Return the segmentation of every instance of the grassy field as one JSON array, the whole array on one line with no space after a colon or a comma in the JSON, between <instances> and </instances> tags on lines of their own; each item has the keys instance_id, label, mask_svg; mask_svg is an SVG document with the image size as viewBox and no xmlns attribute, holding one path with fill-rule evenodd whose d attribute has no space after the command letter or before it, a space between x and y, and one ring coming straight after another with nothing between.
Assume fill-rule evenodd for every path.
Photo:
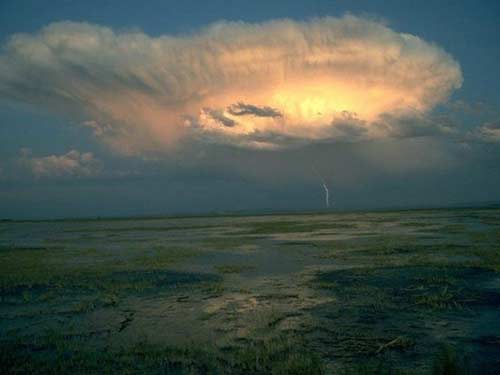
<instances>
[{"instance_id":1,"label":"grassy field","mask_svg":"<svg viewBox=\"0 0 500 375\"><path fill-rule=\"evenodd\" d=\"M459 209L390 212L188 218L163 218L116 220L80 220L24 222L0 222L0 374L143 374L500 374L500 209Z\"/></svg>"}]
</instances>

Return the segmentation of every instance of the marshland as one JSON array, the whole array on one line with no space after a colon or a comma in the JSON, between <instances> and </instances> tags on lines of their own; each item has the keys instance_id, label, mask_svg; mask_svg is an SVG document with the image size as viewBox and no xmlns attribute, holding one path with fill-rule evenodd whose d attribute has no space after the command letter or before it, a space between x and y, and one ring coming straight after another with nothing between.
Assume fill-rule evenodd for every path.
<instances>
[{"instance_id":1,"label":"marshland","mask_svg":"<svg viewBox=\"0 0 500 375\"><path fill-rule=\"evenodd\" d=\"M32 221L5 221L0 223L0 322L1 374L122 373L233 374L500 374L500 209L477 208L367 212L316 213L250 216L163 217L116 219Z\"/></svg>"}]
</instances>

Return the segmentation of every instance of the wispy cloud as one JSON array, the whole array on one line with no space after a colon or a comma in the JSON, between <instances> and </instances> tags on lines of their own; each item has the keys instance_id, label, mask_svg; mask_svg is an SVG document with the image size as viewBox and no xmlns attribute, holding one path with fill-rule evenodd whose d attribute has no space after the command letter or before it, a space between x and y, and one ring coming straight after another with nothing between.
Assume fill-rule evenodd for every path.
<instances>
[{"instance_id":1,"label":"wispy cloud","mask_svg":"<svg viewBox=\"0 0 500 375\"><path fill-rule=\"evenodd\" d=\"M441 48L412 35L397 32L378 22L353 16L339 18L326 17L307 21L277 20L255 24L239 22L219 22L191 35L151 37L141 32L116 32L109 28L85 23L63 22L51 24L35 34L16 34L9 39L0 58L0 97L24 102L77 119L93 129L95 135L118 151L130 154L169 149L179 145L182 139L196 139L244 146L269 148L287 146L289 139L308 141L350 137L379 138L391 135L396 123L404 128L406 122L391 121L392 126L375 126L389 118L406 118L412 113L423 115L447 99L463 82L459 64ZM357 130L353 132L336 119L343 112L355 113Z\"/></svg>"},{"instance_id":2,"label":"wispy cloud","mask_svg":"<svg viewBox=\"0 0 500 375\"><path fill-rule=\"evenodd\" d=\"M476 129L472 133L472 139L490 143L500 143L500 119L495 121L487 122L482 125Z\"/></svg>"}]
</instances>

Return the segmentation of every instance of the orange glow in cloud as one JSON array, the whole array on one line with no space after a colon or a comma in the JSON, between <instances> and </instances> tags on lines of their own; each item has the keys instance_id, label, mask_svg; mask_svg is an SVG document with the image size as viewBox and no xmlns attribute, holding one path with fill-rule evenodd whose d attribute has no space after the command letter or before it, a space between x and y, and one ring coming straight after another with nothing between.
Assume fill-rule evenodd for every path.
<instances>
[{"instance_id":1,"label":"orange glow in cloud","mask_svg":"<svg viewBox=\"0 0 500 375\"><path fill-rule=\"evenodd\" d=\"M379 126L383 118L425 113L444 101L463 83L460 67L445 51L412 35L398 33L378 22L352 16L340 18L323 18L302 22L278 20L255 24L221 22L191 35L152 38L140 32L116 33L108 28L89 24L64 22L50 25L35 35L16 35L11 38L0 58L0 96L25 102L74 117L91 126L96 136L120 152L131 154L175 148L184 139L233 144L246 147L285 148L289 139L310 140L332 139L362 134L364 138L386 137L388 126Z\"/></svg>"}]
</instances>

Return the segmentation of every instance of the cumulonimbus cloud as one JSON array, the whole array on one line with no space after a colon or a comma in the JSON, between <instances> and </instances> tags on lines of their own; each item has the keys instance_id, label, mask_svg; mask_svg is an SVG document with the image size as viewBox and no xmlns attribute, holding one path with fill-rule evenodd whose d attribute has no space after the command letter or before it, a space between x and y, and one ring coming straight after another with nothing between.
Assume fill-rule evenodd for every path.
<instances>
[{"instance_id":1,"label":"cumulonimbus cloud","mask_svg":"<svg viewBox=\"0 0 500 375\"><path fill-rule=\"evenodd\" d=\"M326 17L307 21L276 20L255 24L239 22L219 22L191 35L151 37L141 32L115 32L109 28L85 23L63 22L51 24L34 35L16 34L9 39L0 58L0 97L24 102L73 117L92 127L96 135L120 152L133 153L171 148L187 138L247 146L272 148L285 145L288 139L321 140L352 135L365 138L380 137L391 133L392 125L383 119L426 113L448 98L451 92L461 86L462 76L459 64L441 48L410 34L398 33L380 22L348 15L341 18ZM345 122L345 113L353 114Z\"/></svg>"}]
</instances>

